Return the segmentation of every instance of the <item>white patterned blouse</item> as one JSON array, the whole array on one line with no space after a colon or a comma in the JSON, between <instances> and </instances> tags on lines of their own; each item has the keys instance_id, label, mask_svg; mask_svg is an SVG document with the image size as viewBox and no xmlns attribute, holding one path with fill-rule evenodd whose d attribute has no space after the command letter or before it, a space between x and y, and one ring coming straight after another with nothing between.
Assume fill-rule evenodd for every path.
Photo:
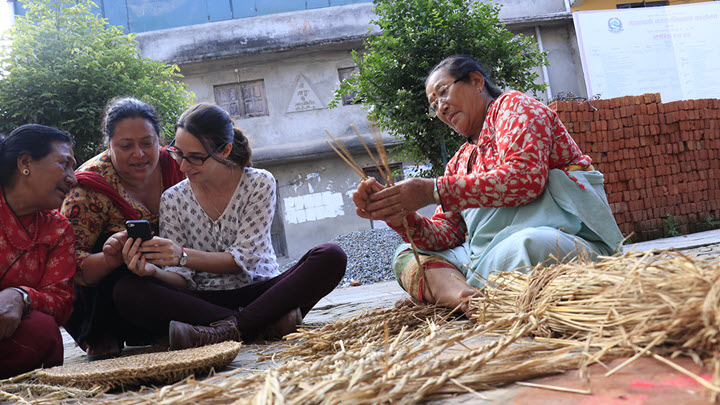
<instances>
[{"instance_id":1,"label":"white patterned blouse","mask_svg":"<svg viewBox=\"0 0 720 405\"><path fill-rule=\"evenodd\" d=\"M237 274L214 274L185 267L166 266L165 270L176 272L188 280L188 288L194 290L226 290L235 289L257 281L269 279L279 274L276 258L271 241L271 227L276 201L276 185L274 177L266 170L246 167L242 176L229 203L217 221L213 221L202 208L196 198L189 181L186 179L162 193L160 212L160 235L175 242L183 247L208 252L229 252L242 270Z\"/></svg>"}]
</instances>

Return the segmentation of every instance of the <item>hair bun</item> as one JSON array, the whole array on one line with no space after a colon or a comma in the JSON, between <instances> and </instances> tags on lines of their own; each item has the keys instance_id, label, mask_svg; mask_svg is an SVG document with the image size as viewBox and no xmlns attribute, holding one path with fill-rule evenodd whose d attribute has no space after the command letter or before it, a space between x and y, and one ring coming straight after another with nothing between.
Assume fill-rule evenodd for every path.
<instances>
[{"instance_id":1,"label":"hair bun","mask_svg":"<svg viewBox=\"0 0 720 405\"><path fill-rule=\"evenodd\" d=\"M233 126L233 130L235 141L235 143L243 143L248 142L247 136L244 133L240 128L234 127Z\"/></svg>"}]
</instances>

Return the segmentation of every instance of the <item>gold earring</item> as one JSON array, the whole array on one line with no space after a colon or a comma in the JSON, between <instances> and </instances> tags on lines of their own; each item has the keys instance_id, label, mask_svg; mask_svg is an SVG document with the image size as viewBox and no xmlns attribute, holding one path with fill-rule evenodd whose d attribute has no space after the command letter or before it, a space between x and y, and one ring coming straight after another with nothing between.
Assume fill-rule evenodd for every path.
<instances>
[{"instance_id":1,"label":"gold earring","mask_svg":"<svg viewBox=\"0 0 720 405\"><path fill-rule=\"evenodd\" d=\"M25 168L27 169L23 169L22 173L27 176L27 175L31 174L30 173L29 169Z\"/></svg>"}]
</instances>

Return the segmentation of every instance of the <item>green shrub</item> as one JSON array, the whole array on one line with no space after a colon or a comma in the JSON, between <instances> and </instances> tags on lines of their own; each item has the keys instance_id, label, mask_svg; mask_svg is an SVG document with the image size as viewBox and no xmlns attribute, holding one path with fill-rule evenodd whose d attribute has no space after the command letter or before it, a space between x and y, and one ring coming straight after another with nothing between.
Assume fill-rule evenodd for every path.
<instances>
[{"instance_id":1,"label":"green shrub","mask_svg":"<svg viewBox=\"0 0 720 405\"><path fill-rule=\"evenodd\" d=\"M539 51L533 39L511 33L501 24L498 16L499 6L489 3L466 0L374 0L375 12L378 18L372 22L381 27L382 35L367 37L364 52L353 52L353 59L359 70L358 74L342 83L329 107L336 107L344 95L356 93L357 99L362 99L367 110L369 119L394 136L404 140L403 146L393 151L402 159L433 164L431 175L440 175L444 169L442 149L446 146L447 156L451 156L466 139L450 129L438 119L432 119L427 114L428 105L424 85L425 78L430 69L445 57L455 54L464 54L472 56L485 65L493 81L500 86L526 92L542 91L546 86L534 82L537 76L533 69L538 66L547 65L546 53Z\"/></svg>"},{"instance_id":2,"label":"green shrub","mask_svg":"<svg viewBox=\"0 0 720 405\"><path fill-rule=\"evenodd\" d=\"M103 107L109 99L118 96L134 96L153 105L164 122L163 131L165 136L171 136L172 125L181 112L190 105L194 95L188 91L186 85L178 81L180 77L177 66L140 57L133 35L124 34L121 28L110 26L107 21L93 14L90 10L93 3L88 0L56 0L45 2L38 0L26 0L26 16L18 16L14 25L5 34L4 38L13 42L0 55L0 131L7 133L22 124L35 123L52 126L69 132L76 137L76 158L80 163L103 149L100 127Z\"/></svg>"}]
</instances>

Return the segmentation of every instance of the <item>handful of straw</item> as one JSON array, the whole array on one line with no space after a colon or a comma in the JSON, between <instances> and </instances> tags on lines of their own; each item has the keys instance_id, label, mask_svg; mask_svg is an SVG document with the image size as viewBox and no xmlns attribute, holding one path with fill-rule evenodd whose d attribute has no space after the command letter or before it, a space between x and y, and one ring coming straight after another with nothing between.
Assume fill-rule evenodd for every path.
<instances>
[{"instance_id":1,"label":"handful of straw","mask_svg":"<svg viewBox=\"0 0 720 405\"><path fill-rule=\"evenodd\" d=\"M386 152L380 131L374 125L372 128L376 151L382 165L377 160L355 126L350 124L351 127L376 166L386 185L391 187L395 185L389 165ZM362 181L369 179L361 168L355 161L349 151L343 143L333 137L327 129L324 130L332 140L339 148L334 147L329 141L325 141L360 177ZM408 241L411 245L414 256L418 266L422 266L421 260L418 253L417 248L413 240L411 231L406 218L403 218L403 223ZM373 191L381 191L380 187L375 187ZM427 282L425 281L424 285L429 287Z\"/></svg>"}]
</instances>

